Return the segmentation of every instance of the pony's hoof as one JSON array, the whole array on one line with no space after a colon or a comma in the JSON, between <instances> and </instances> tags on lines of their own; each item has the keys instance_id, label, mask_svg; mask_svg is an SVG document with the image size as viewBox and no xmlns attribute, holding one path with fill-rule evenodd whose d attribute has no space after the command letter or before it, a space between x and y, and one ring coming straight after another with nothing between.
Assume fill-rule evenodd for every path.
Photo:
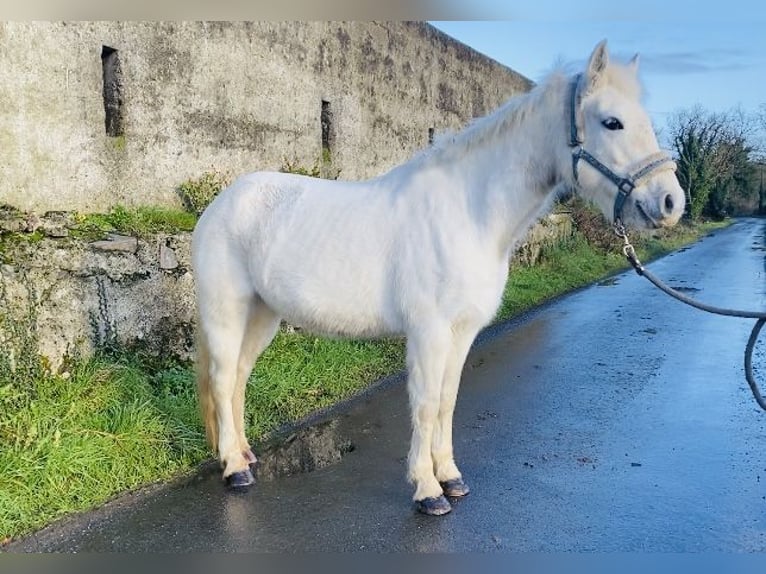
<instances>
[{"instance_id":1,"label":"pony's hoof","mask_svg":"<svg viewBox=\"0 0 766 574\"><path fill-rule=\"evenodd\" d=\"M225 478L226 483L229 488L236 489L245 488L251 486L255 481L254 477L249 468L242 471L233 473Z\"/></svg>"},{"instance_id":2,"label":"pony's hoof","mask_svg":"<svg viewBox=\"0 0 766 574\"><path fill-rule=\"evenodd\" d=\"M436 497L431 497L415 501L416 508L419 512L427 515L436 516L447 514L451 511L451 505L443 494Z\"/></svg>"},{"instance_id":3,"label":"pony's hoof","mask_svg":"<svg viewBox=\"0 0 766 574\"><path fill-rule=\"evenodd\" d=\"M470 493L470 489L466 483L461 478L457 478L441 482L440 484L442 487L444 494L449 497L463 497Z\"/></svg>"}]
</instances>

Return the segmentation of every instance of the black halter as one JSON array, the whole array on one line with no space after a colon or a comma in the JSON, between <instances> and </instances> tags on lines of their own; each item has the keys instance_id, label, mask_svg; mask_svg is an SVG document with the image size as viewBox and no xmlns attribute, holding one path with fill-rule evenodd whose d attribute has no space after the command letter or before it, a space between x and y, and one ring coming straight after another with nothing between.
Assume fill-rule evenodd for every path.
<instances>
[{"instance_id":1,"label":"black halter","mask_svg":"<svg viewBox=\"0 0 766 574\"><path fill-rule=\"evenodd\" d=\"M569 145L573 148L572 157L572 166L575 183L579 185L578 174L578 166L579 160L583 159L615 184L618 190L615 200L614 209L614 221L619 222L622 218L622 210L628 197L637 186L652 173L662 168L675 170L676 166L671 157L666 153L661 151L651 155L644 159L639 168L624 176L620 176L583 148L584 140L584 129L581 111L581 80L582 74L577 74L571 84L569 103L570 127L570 136Z\"/></svg>"}]
</instances>

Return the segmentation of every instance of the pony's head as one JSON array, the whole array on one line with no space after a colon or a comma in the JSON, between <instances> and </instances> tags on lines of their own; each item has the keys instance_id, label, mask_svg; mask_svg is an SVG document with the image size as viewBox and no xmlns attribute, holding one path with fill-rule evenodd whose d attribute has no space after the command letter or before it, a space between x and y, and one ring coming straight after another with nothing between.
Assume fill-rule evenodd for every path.
<instances>
[{"instance_id":1,"label":"pony's head","mask_svg":"<svg viewBox=\"0 0 766 574\"><path fill-rule=\"evenodd\" d=\"M660 150L650 119L640 103L640 88L637 76L638 56L626 65L610 63L605 40L596 46L590 57L586 69L572 80L567 95L567 113L569 117L569 144L572 151L572 180L581 195L595 203L610 221L619 220L627 226L639 228L653 228L675 225L684 212L685 195L675 175L675 165L669 156Z\"/></svg>"}]
</instances>

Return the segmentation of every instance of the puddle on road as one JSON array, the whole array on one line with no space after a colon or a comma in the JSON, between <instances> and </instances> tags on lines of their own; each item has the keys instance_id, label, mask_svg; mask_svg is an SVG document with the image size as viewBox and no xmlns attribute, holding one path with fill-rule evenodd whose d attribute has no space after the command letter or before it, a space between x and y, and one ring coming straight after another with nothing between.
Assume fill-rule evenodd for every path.
<instances>
[{"instance_id":1,"label":"puddle on road","mask_svg":"<svg viewBox=\"0 0 766 574\"><path fill-rule=\"evenodd\" d=\"M671 288L679 292L690 293L695 293L700 291L700 289L694 287L682 286L671 286Z\"/></svg>"}]
</instances>

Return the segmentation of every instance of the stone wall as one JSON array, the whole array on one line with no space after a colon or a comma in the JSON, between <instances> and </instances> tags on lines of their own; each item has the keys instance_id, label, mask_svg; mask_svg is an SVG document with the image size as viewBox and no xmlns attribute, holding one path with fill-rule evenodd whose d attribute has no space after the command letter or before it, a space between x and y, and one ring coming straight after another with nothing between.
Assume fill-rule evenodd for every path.
<instances>
[{"instance_id":1,"label":"stone wall","mask_svg":"<svg viewBox=\"0 0 766 574\"><path fill-rule=\"evenodd\" d=\"M15 242L6 237L0 257L0 307L4 313L0 320L0 343L11 349L14 342L3 340L10 337L10 321L37 336L40 355L46 358L55 370L68 355L90 356L99 346L133 347L173 358L188 359L193 351L194 306L193 279L190 269L190 234L169 235L159 234L149 239L112 235L102 240L92 241L54 236L41 237L27 238L16 235Z\"/></svg>"},{"instance_id":2,"label":"stone wall","mask_svg":"<svg viewBox=\"0 0 766 574\"><path fill-rule=\"evenodd\" d=\"M59 367L66 356L76 353L88 356L100 345L138 346L154 354L183 359L190 359L193 353L194 309L193 279L190 269L190 234L158 234L148 238L113 236L95 241L74 238L66 230L72 226L72 214L59 213L40 218L25 214L0 212L0 294L0 344L10 349L8 322L12 321L37 332L40 354L48 359L54 369ZM545 218L530 230L514 261L521 265L535 262L543 245L555 243L572 234L572 223L569 215L555 214Z\"/></svg>"},{"instance_id":3,"label":"stone wall","mask_svg":"<svg viewBox=\"0 0 766 574\"><path fill-rule=\"evenodd\" d=\"M376 175L405 160L429 142L429 134L462 127L472 118L485 114L516 93L530 89L529 80L423 23L403 22L0 22L0 203L38 212L53 210L105 211L115 204L178 204L176 186L213 168L233 175L263 169L278 170L287 161L310 168L318 162L327 173L340 173L341 178L360 179Z\"/></svg>"}]
</instances>

